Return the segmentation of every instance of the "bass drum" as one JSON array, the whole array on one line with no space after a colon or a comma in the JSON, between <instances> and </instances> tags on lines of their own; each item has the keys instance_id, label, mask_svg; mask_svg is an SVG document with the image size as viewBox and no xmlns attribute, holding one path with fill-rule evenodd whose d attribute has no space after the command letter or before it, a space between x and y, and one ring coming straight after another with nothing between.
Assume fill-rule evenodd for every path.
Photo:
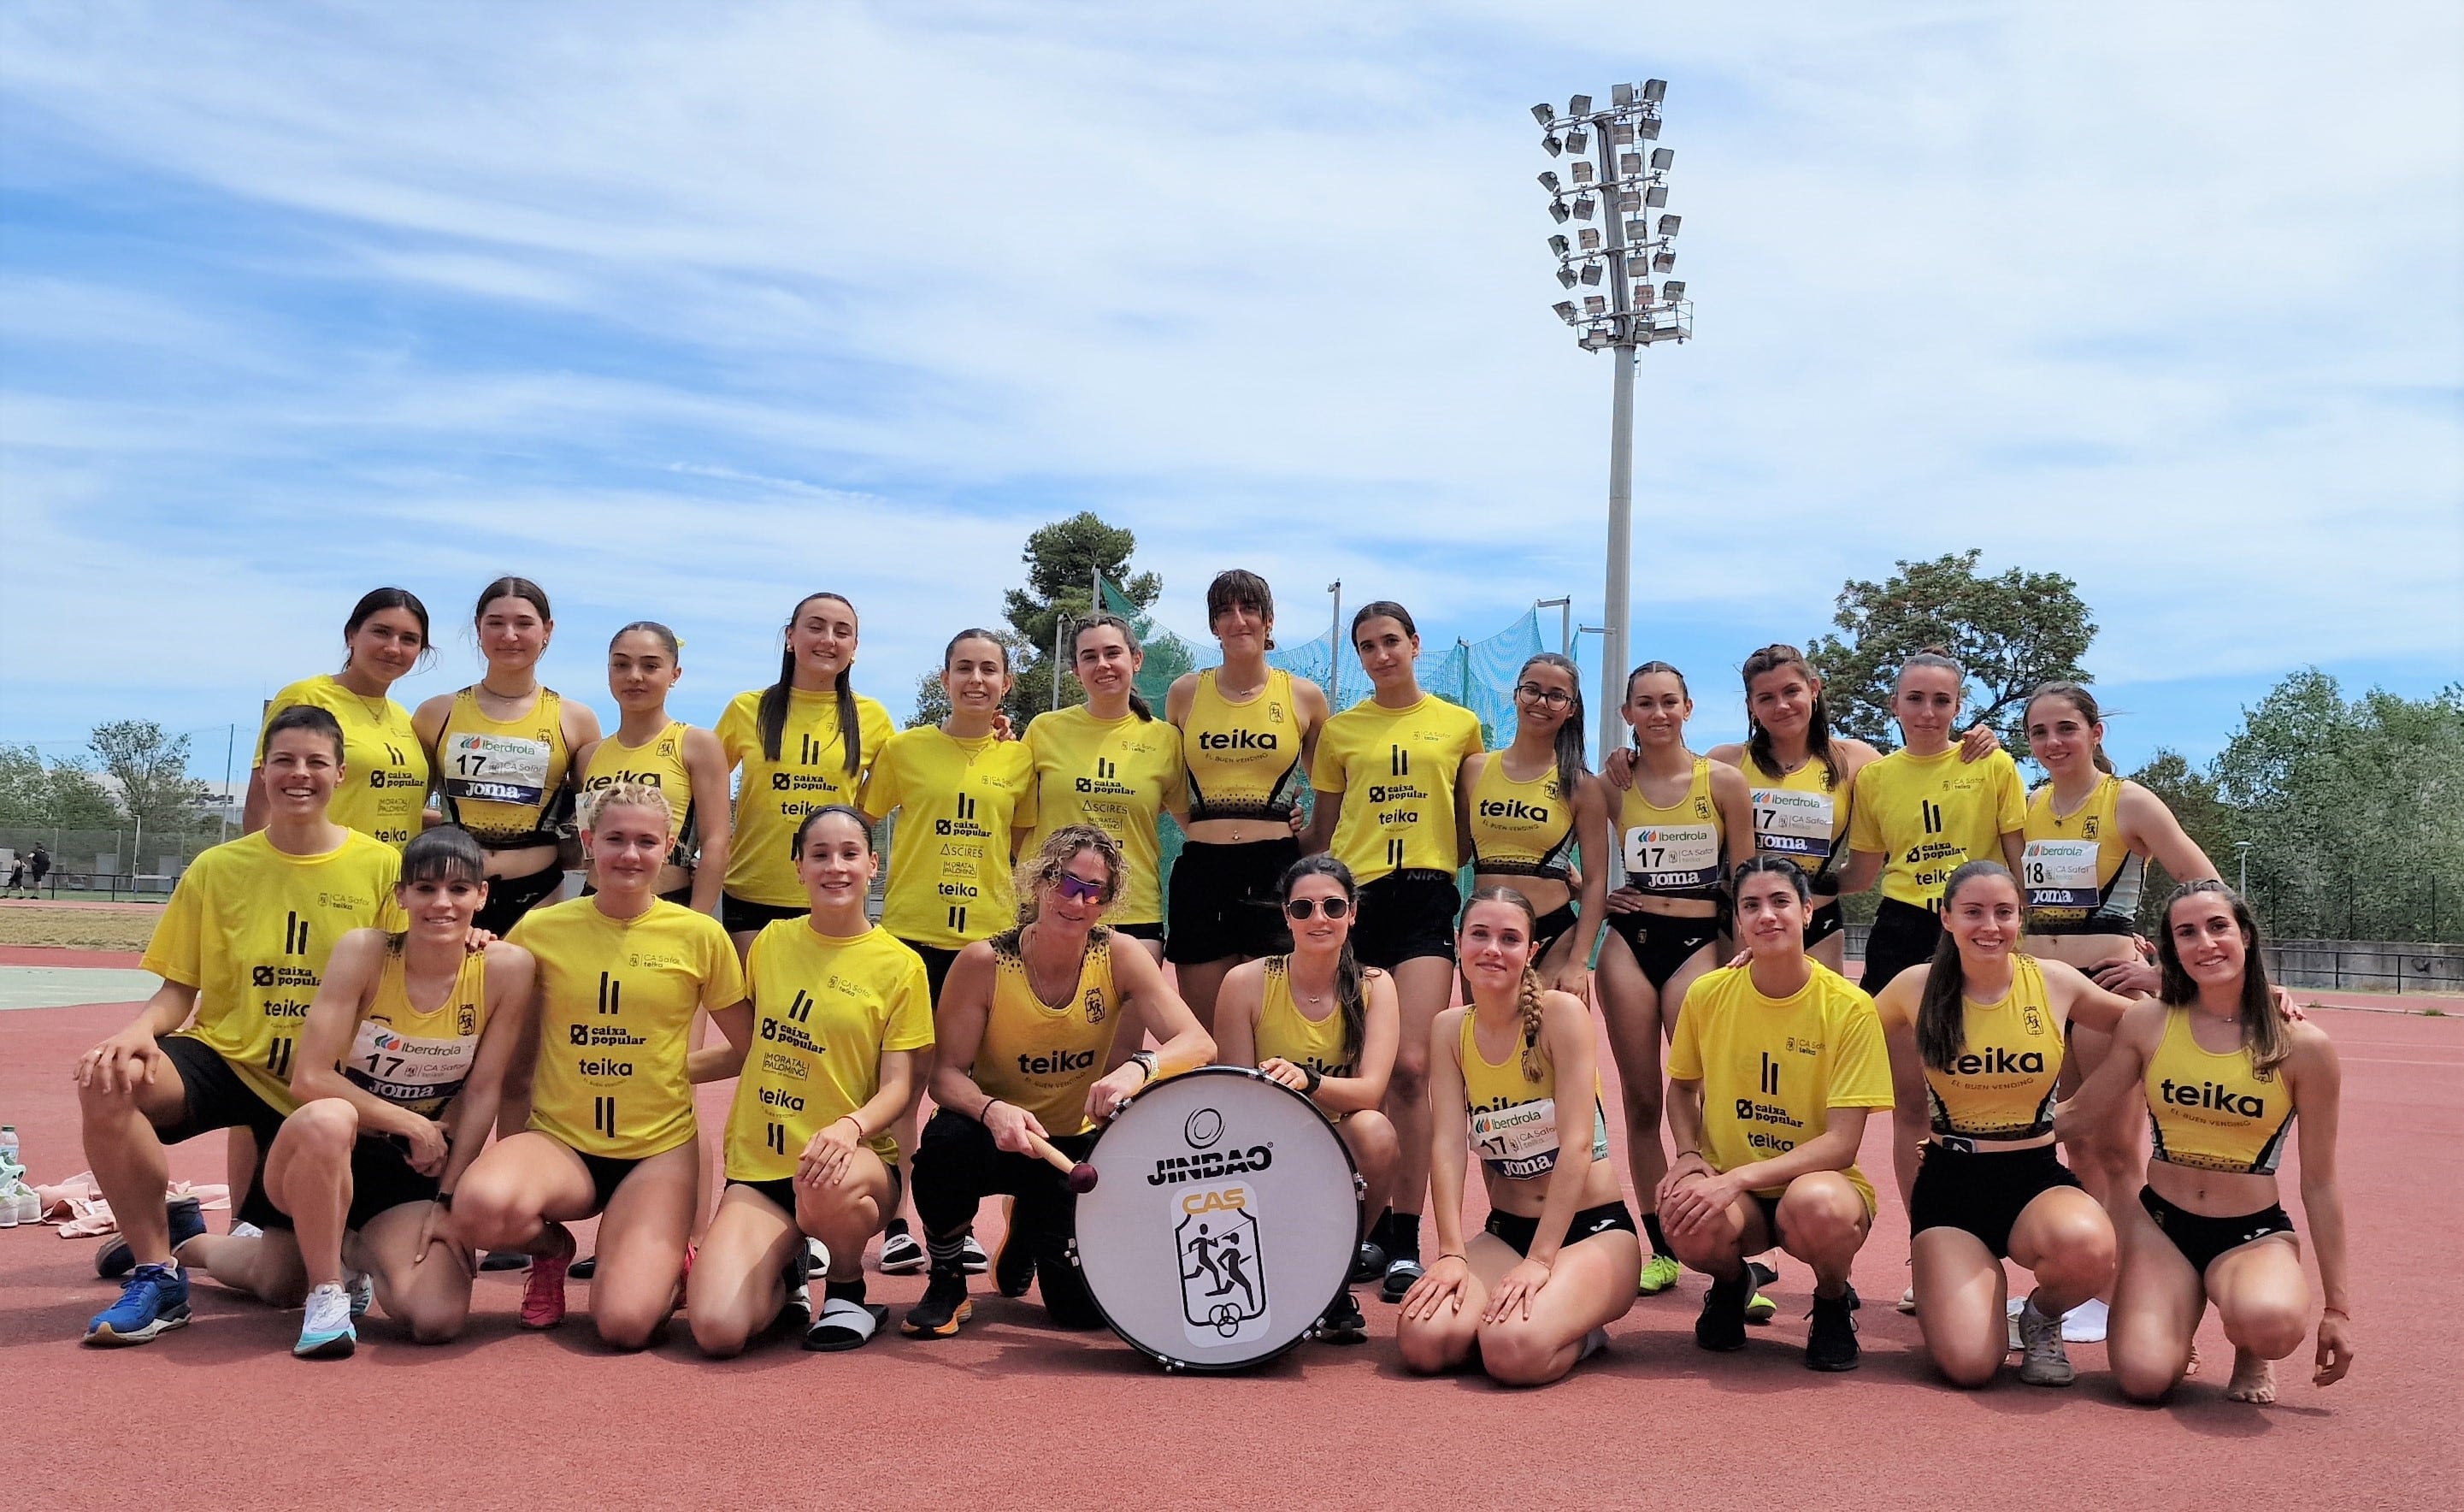
<instances>
[{"instance_id":1,"label":"bass drum","mask_svg":"<svg viewBox=\"0 0 2464 1512\"><path fill-rule=\"evenodd\" d=\"M1175 1370L1229 1371L1271 1360L1309 1336L1349 1279L1358 1245L1362 1186L1345 1143L1312 1101L1249 1069L1214 1065L1159 1081L1125 1103L1100 1134L1089 1158L1099 1182L1076 1200L1073 1256L1099 1311L1122 1340Z\"/></svg>"}]
</instances>

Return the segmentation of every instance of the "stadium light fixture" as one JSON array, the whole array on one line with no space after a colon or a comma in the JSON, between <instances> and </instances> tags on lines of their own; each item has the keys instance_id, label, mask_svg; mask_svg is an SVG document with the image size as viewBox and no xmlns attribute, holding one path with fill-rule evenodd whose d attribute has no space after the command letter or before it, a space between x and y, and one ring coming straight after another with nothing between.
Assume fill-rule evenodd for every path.
<instances>
[{"instance_id":1,"label":"stadium light fixture","mask_svg":"<svg viewBox=\"0 0 2464 1512\"><path fill-rule=\"evenodd\" d=\"M1661 138L1665 79L1614 85L1608 109L1595 112L1592 96L1573 95L1562 115L1548 106L1533 107L1532 116L1544 128L1544 149L1552 157L1569 157L1566 182L1551 171L1539 176L1554 222L1581 221L1572 247L1563 233L1549 239L1561 287L1606 288L1551 306L1584 351L1616 351L1610 456L1606 591L1599 697L1604 709L1622 703L1622 675L1630 656L1634 375L1639 349L1664 341L1686 342L1693 335L1683 281L1668 278L1655 291L1652 277L1672 270L1680 216L1662 212L1655 222L1643 212L1665 210L1673 148L1637 149ZM1617 745L1605 720L1599 735L1601 760Z\"/></svg>"}]
</instances>

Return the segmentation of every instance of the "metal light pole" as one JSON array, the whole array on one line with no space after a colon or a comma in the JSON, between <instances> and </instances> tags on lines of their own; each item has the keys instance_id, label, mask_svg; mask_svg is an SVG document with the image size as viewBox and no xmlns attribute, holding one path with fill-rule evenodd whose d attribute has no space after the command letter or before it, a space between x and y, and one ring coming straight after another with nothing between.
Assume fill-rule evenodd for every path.
<instances>
[{"instance_id":1,"label":"metal light pole","mask_svg":"<svg viewBox=\"0 0 2464 1512\"><path fill-rule=\"evenodd\" d=\"M1562 287L1597 286L1606 278L1610 292L1557 303L1554 312L1576 332L1583 349L1615 351L1606 574L1600 700L1604 712L1622 703L1622 678L1629 657L1632 453L1634 365L1638 349L1659 342L1690 340L1692 309L1683 281L1670 280L1655 290L1651 278L1673 269L1680 216L1663 213L1651 223L1642 212L1665 207L1671 149L1643 146L1660 137L1665 80L1613 86L1611 107L1595 112L1591 96L1573 96L1563 117L1546 103L1531 107L1551 157L1573 152L1566 183L1553 171L1541 172L1538 182L1551 195L1551 214L1561 227L1571 219L1588 223L1606 205L1601 227L1580 226L1572 239L1562 233L1549 238ZM1599 737L1600 760L1618 744L1604 719Z\"/></svg>"},{"instance_id":2,"label":"metal light pole","mask_svg":"<svg viewBox=\"0 0 2464 1512\"><path fill-rule=\"evenodd\" d=\"M2247 840L2234 841L2238 863L2238 883L2237 890L2246 900L2248 896L2247 868L2247 857L2255 842Z\"/></svg>"},{"instance_id":3,"label":"metal light pole","mask_svg":"<svg viewBox=\"0 0 2464 1512\"><path fill-rule=\"evenodd\" d=\"M1339 711L1340 664L1342 652L1346 649L1341 626L1342 584L1339 578L1329 585L1328 589L1332 598L1330 636L1330 666L1326 692L1330 709Z\"/></svg>"},{"instance_id":4,"label":"metal light pole","mask_svg":"<svg viewBox=\"0 0 2464 1512\"><path fill-rule=\"evenodd\" d=\"M1534 610L1555 607L1561 610L1561 654L1572 656L1573 633L1571 611L1572 600L1570 596L1534 601Z\"/></svg>"}]
</instances>

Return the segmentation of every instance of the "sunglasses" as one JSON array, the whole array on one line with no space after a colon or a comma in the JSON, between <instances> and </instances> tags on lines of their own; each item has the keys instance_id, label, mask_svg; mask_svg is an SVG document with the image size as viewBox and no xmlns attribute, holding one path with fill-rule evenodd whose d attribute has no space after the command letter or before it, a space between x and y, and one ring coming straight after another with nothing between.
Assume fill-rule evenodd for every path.
<instances>
[{"instance_id":1,"label":"sunglasses","mask_svg":"<svg viewBox=\"0 0 2464 1512\"><path fill-rule=\"evenodd\" d=\"M1341 920L1352 911L1352 902L1346 899L1338 896L1320 899L1294 899L1285 901L1284 910L1287 917L1296 922L1304 922L1320 913L1329 921Z\"/></svg>"},{"instance_id":2,"label":"sunglasses","mask_svg":"<svg viewBox=\"0 0 2464 1512\"><path fill-rule=\"evenodd\" d=\"M1064 898L1086 901L1099 901L1106 887L1103 881L1091 881L1065 872L1054 878L1059 891Z\"/></svg>"}]
</instances>

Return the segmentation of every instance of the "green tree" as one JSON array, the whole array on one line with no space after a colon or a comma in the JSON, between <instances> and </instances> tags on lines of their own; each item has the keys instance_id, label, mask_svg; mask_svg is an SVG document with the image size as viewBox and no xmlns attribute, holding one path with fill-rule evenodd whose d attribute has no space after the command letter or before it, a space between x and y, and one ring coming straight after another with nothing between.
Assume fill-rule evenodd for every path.
<instances>
[{"instance_id":1,"label":"green tree","mask_svg":"<svg viewBox=\"0 0 2464 1512\"><path fill-rule=\"evenodd\" d=\"M2191 767L2186 758L2170 748L2160 747L2143 767L2127 775L2165 802L2189 835L2229 881L2236 877L2234 840L2240 837L2237 813L2220 797L2214 779ZM2162 926L2163 906L2180 880L2168 876L2159 862L2149 861L2138 914L2138 931L2150 937Z\"/></svg>"},{"instance_id":2,"label":"green tree","mask_svg":"<svg viewBox=\"0 0 2464 1512\"><path fill-rule=\"evenodd\" d=\"M121 816L107 789L96 781L91 771L74 759L46 763L33 745L0 745L0 824L47 828L106 830L121 824Z\"/></svg>"},{"instance_id":3,"label":"green tree","mask_svg":"<svg viewBox=\"0 0 2464 1512\"><path fill-rule=\"evenodd\" d=\"M1991 723L2009 749L2024 752L2023 701L2035 685L2048 679L2090 680L2079 664L2097 630L2071 579L2057 573L2030 573L2014 567L1989 578L1975 571L1982 551L1975 548L1924 562L1900 561L1886 582L1850 580L1837 597L1835 623L1842 634L1816 637L1807 654L1823 678L1834 727L1888 750L1899 744L1889 706L1897 671L1906 656L1930 645L1946 648L1968 674L1963 723Z\"/></svg>"},{"instance_id":4,"label":"green tree","mask_svg":"<svg viewBox=\"0 0 2464 1512\"><path fill-rule=\"evenodd\" d=\"M168 736L156 722L118 721L96 726L88 744L104 769L119 785L121 806L144 832L165 835L192 831L202 819L200 807L209 795L208 785L187 775L189 742L187 735Z\"/></svg>"},{"instance_id":5,"label":"green tree","mask_svg":"<svg viewBox=\"0 0 2464 1512\"><path fill-rule=\"evenodd\" d=\"M1064 618L1073 621L1089 615L1093 576L1098 571L1134 605L1143 610L1160 596L1161 581L1154 572L1130 573L1129 560L1135 547L1134 533L1085 512L1040 527L1027 538L1021 559L1028 569L1024 587L1004 593L1003 614L1010 634L1016 677L1005 709L1020 731L1034 715L1055 706L1053 693L1057 677L1062 705L1083 701L1083 692L1051 662L1056 629ZM948 708L935 672L920 679L911 726L945 718Z\"/></svg>"},{"instance_id":6,"label":"green tree","mask_svg":"<svg viewBox=\"0 0 2464 1512\"><path fill-rule=\"evenodd\" d=\"M2219 797L2233 810L2238 838L2249 839L2250 891L2270 933L2282 938L2421 939L2431 933L2432 883L2437 889L2440 938L2464 937L2464 684L2414 701L2376 689L2348 703L2335 678L2312 667L2289 676L2245 715L2244 726L2218 756L2211 772ZM2218 856L2219 868L2233 875L2231 858Z\"/></svg>"}]
</instances>

